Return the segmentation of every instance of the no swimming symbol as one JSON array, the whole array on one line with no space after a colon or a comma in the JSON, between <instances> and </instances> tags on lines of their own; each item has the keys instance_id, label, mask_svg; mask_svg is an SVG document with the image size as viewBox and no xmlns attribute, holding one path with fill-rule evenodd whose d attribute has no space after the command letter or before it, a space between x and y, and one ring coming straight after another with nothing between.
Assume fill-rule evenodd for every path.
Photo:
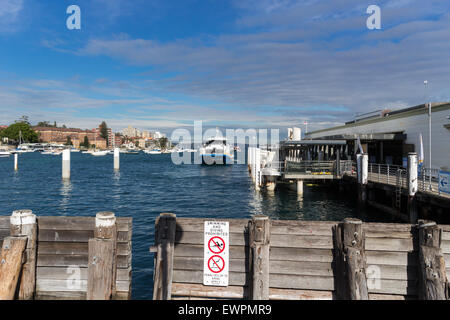
<instances>
[{"instance_id":1,"label":"no swimming symbol","mask_svg":"<svg viewBox=\"0 0 450 320\"><path fill-rule=\"evenodd\" d=\"M224 270L225 266L225 262L223 258L221 256L215 255L214 254L208 261L208 267L211 272L215 273L219 273Z\"/></svg>"},{"instance_id":2,"label":"no swimming symbol","mask_svg":"<svg viewBox=\"0 0 450 320\"><path fill-rule=\"evenodd\" d=\"M215 254L218 254L223 252L225 248L225 241L220 237L216 236L212 238L211 238L208 243L208 247L211 252Z\"/></svg>"}]
</instances>

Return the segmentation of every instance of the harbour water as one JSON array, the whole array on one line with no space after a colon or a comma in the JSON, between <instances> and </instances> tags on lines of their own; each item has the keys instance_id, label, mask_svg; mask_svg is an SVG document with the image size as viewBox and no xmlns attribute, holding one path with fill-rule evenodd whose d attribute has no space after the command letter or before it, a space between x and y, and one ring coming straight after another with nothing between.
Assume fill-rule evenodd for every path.
<instances>
[{"instance_id":1,"label":"harbour water","mask_svg":"<svg viewBox=\"0 0 450 320\"><path fill-rule=\"evenodd\" d=\"M13 172L13 157L0 158L0 215L10 215L14 209L31 209L39 216L93 216L100 211L113 211L119 217L133 217L132 299L152 299L153 255L148 251L154 240L154 227L155 219L161 212L173 212L179 217L248 218L253 214L267 214L273 219L328 220L341 220L346 217L357 217L366 221L392 221L387 217L357 206L356 194L351 194L347 197L323 187L311 186L305 188L303 197L299 198L295 192L288 189L278 190L272 193L264 192L255 192L245 165L219 166L189 165L174 165L170 158L170 154L148 155L141 153L137 155L122 154L120 172L113 172L113 156L94 157L88 154L71 153L71 182L63 182L61 178L61 156L28 153L19 155L19 172Z\"/></svg>"}]
</instances>

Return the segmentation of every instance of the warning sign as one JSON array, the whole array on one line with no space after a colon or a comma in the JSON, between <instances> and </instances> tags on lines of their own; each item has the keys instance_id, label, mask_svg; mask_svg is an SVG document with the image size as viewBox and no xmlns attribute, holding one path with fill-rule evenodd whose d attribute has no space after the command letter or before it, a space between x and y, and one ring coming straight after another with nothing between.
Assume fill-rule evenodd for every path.
<instances>
[{"instance_id":1,"label":"warning sign","mask_svg":"<svg viewBox=\"0 0 450 320\"><path fill-rule=\"evenodd\" d=\"M203 284L211 286L228 286L228 278L229 246L229 223L224 221L204 221L204 271Z\"/></svg>"}]
</instances>

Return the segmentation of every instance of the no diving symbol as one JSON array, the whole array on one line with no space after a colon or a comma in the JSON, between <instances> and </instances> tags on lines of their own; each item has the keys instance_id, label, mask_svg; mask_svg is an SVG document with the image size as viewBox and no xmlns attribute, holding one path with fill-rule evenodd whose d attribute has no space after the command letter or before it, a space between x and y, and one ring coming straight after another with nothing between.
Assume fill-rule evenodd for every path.
<instances>
[{"instance_id":1,"label":"no diving symbol","mask_svg":"<svg viewBox=\"0 0 450 320\"><path fill-rule=\"evenodd\" d=\"M215 255L211 257L210 257L208 261L208 267L211 272L215 273L219 273L224 270L225 265L225 261L224 260L221 256Z\"/></svg>"},{"instance_id":2,"label":"no diving symbol","mask_svg":"<svg viewBox=\"0 0 450 320\"><path fill-rule=\"evenodd\" d=\"M216 236L212 238L211 238L208 243L208 247L211 252L215 254L218 254L224 251L225 247L225 241L220 237Z\"/></svg>"}]
</instances>

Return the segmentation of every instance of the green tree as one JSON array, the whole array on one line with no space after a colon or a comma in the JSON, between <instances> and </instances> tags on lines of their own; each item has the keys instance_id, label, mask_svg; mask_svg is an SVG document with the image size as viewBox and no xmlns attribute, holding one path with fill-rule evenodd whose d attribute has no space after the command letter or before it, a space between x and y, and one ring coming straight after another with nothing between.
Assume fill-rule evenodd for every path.
<instances>
[{"instance_id":1,"label":"green tree","mask_svg":"<svg viewBox=\"0 0 450 320\"><path fill-rule=\"evenodd\" d=\"M90 143L88 138L87 135L84 137L84 140L82 144L80 145L86 148L89 148L90 147Z\"/></svg>"},{"instance_id":2,"label":"green tree","mask_svg":"<svg viewBox=\"0 0 450 320\"><path fill-rule=\"evenodd\" d=\"M54 123L53 127L55 127L56 129L57 125L56 121L55 120Z\"/></svg>"},{"instance_id":3,"label":"green tree","mask_svg":"<svg viewBox=\"0 0 450 320\"><path fill-rule=\"evenodd\" d=\"M42 122L38 122L37 125L39 127L52 127L52 126L49 121L40 121Z\"/></svg>"},{"instance_id":4,"label":"green tree","mask_svg":"<svg viewBox=\"0 0 450 320\"><path fill-rule=\"evenodd\" d=\"M107 125L105 121L103 121L100 125L100 137L106 140L107 147L108 145L109 147L108 134L108 129Z\"/></svg>"},{"instance_id":5,"label":"green tree","mask_svg":"<svg viewBox=\"0 0 450 320\"><path fill-rule=\"evenodd\" d=\"M167 149L168 143L168 138L166 137L161 138L159 140L160 148L163 150Z\"/></svg>"},{"instance_id":6,"label":"green tree","mask_svg":"<svg viewBox=\"0 0 450 320\"><path fill-rule=\"evenodd\" d=\"M23 141L33 143L38 141L38 133L34 131L28 122L25 122L25 118L24 120L22 116L22 119L16 122L0 132L0 138L7 138L14 141L18 144L20 135L21 133Z\"/></svg>"},{"instance_id":7,"label":"green tree","mask_svg":"<svg viewBox=\"0 0 450 320\"><path fill-rule=\"evenodd\" d=\"M70 136L67 136L67 139L65 145L72 146L73 144L73 143Z\"/></svg>"}]
</instances>

